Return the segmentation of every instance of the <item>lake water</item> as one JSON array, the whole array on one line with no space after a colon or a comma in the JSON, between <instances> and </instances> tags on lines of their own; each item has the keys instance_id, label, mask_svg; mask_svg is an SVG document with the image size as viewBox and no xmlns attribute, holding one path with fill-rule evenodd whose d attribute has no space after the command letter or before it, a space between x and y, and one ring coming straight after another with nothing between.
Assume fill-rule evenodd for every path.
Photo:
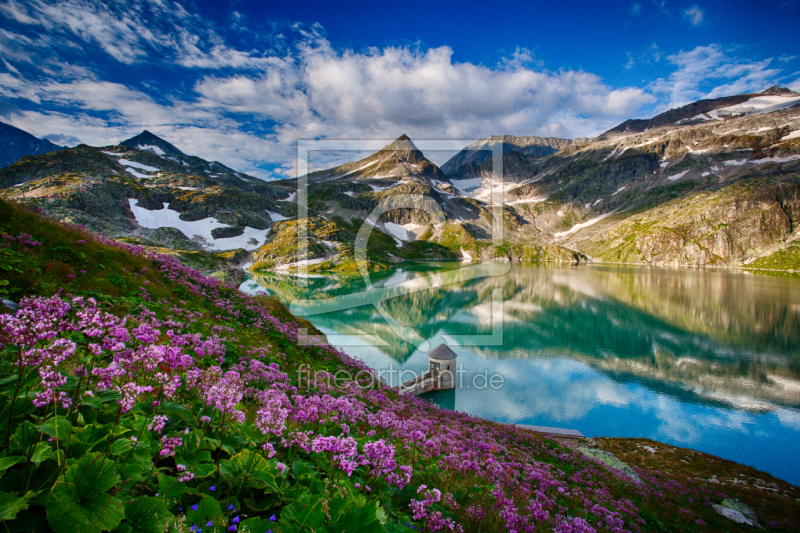
<instances>
[{"instance_id":1,"label":"lake water","mask_svg":"<svg viewBox=\"0 0 800 533\"><path fill-rule=\"evenodd\" d=\"M679 270L598 265L546 266L471 265L464 263L412 263L372 277L370 291L362 278L308 277L253 275L241 287L248 292L270 292L286 302L296 314L304 314L335 345L378 371L399 370L421 373L427 366L427 350L446 341L459 356L458 390L431 394L440 405L498 421L577 429L587 436L642 437L698 450L750 465L800 486L800 278L774 277L731 271ZM383 375L397 383L397 373Z\"/></svg>"}]
</instances>

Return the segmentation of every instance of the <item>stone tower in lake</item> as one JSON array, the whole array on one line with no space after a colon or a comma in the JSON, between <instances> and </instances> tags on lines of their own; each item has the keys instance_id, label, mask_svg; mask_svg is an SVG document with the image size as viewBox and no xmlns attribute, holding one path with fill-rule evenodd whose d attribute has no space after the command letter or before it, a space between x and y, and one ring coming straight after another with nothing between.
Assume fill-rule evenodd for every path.
<instances>
[{"instance_id":1,"label":"stone tower in lake","mask_svg":"<svg viewBox=\"0 0 800 533\"><path fill-rule=\"evenodd\" d=\"M429 373L435 383L439 383L437 389L451 389L456 387L455 379L456 363L457 354L451 349L444 344L439 345L428 353L429 363Z\"/></svg>"}]
</instances>

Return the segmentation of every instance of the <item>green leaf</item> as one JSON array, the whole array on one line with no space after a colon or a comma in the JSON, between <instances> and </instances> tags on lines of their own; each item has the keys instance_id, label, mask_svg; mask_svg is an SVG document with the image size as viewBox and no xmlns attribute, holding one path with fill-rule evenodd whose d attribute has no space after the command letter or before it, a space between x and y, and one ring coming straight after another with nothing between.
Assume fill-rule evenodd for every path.
<instances>
[{"instance_id":1,"label":"green leaf","mask_svg":"<svg viewBox=\"0 0 800 533\"><path fill-rule=\"evenodd\" d=\"M9 457L0 458L0 473L4 473L7 469L24 460L24 456L11 456Z\"/></svg>"},{"instance_id":2,"label":"green leaf","mask_svg":"<svg viewBox=\"0 0 800 533\"><path fill-rule=\"evenodd\" d=\"M297 525L303 528L312 528L317 529L321 527L324 523L326 516L322 507L322 501L318 496L304 493L289 505L283 508L280 522L281 526L286 526Z\"/></svg>"},{"instance_id":3,"label":"green leaf","mask_svg":"<svg viewBox=\"0 0 800 533\"><path fill-rule=\"evenodd\" d=\"M310 473L312 474L316 472L315 466L307 461L299 460L300 459L293 461L292 467L292 471L293 475L297 478L306 473Z\"/></svg>"},{"instance_id":4,"label":"green leaf","mask_svg":"<svg viewBox=\"0 0 800 533\"><path fill-rule=\"evenodd\" d=\"M336 521L329 526L322 528L320 532L332 533L343 531L357 531L360 533L382 533L384 529L377 516L378 506L378 500L372 500L362 507L350 502ZM331 505L331 512L333 517L333 505Z\"/></svg>"},{"instance_id":5,"label":"green leaf","mask_svg":"<svg viewBox=\"0 0 800 533\"><path fill-rule=\"evenodd\" d=\"M68 468L63 477L56 485L69 485L75 488L76 494L79 501L88 500L108 491L117 485L121 480L120 476L116 473L117 467L113 461L101 455L93 454L82 458L75 464Z\"/></svg>"},{"instance_id":6,"label":"green leaf","mask_svg":"<svg viewBox=\"0 0 800 533\"><path fill-rule=\"evenodd\" d=\"M178 482L176 477L171 476L164 474L158 474L157 476L159 489L158 493L165 498L171 500L179 498L185 493L187 488L185 483Z\"/></svg>"},{"instance_id":7,"label":"green leaf","mask_svg":"<svg viewBox=\"0 0 800 533\"><path fill-rule=\"evenodd\" d=\"M168 511L164 500L160 498L150 497L143 497L129 503L125 507L125 516L129 526L135 531L145 533L162 533L166 530L169 520L172 516Z\"/></svg>"},{"instance_id":8,"label":"green leaf","mask_svg":"<svg viewBox=\"0 0 800 533\"><path fill-rule=\"evenodd\" d=\"M143 465L134 463L128 462L120 469L119 474L122 482L130 481L134 483L138 482L141 478L143 474L145 469Z\"/></svg>"},{"instance_id":9,"label":"green leaf","mask_svg":"<svg viewBox=\"0 0 800 533\"><path fill-rule=\"evenodd\" d=\"M63 417L59 417L57 427L56 425L55 418L51 418L41 425L37 425L36 428L41 432L52 438L66 439L72 429L73 429L70 423Z\"/></svg>"},{"instance_id":10,"label":"green leaf","mask_svg":"<svg viewBox=\"0 0 800 533\"><path fill-rule=\"evenodd\" d=\"M259 454L252 451L246 450L237 454L220 466L221 473L236 479L238 483L241 482L246 486L250 486L264 489L269 488L273 492L277 492L278 488L273 475L270 471L270 467L267 461Z\"/></svg>"},{"instance_id":11,"label":"green leaf","mask_svg":"<svg viewBox=\"0 0 800 533\"><path fill-rule=\"evenodd\" d=\"M114 441L109 448L110 453L115 456L127 456L133 446L137 443L129 438L122 438Z\"/></svg>"},{"instance_id":12,"label":"green leaf","mask_svg":"<svg viewBox=\"0 0 800 533\"><path fill-rule=\"evenodd\" d=\"M0 492L0 520L13 520L19 512L28 509L28 500L35 494L29 491L25 496L20 497L4 492Z\"/></svg>"},{"instance_id":13,"label":"green leaf","mask_svg":"<svg viewBox=\"0 0 800 533\"><path fill-rule=\"evenodd\" d=\"M98 533L116 528L125 516L123 503L106 492L121 482L116 472L116 464L105 456L93 454L84 457L70 466L61 478L56 483L46 503L47 515L50 527L58 533Z\"/></svg>"},{"instance_id":14,"label":"green leaf","mask_svg":"<svg viewBox=\"0 0 800 533\"><path fill-rule=\"evenodd\" d=\"M210 520L213 521L216 519L216 525L219 525L223 519L224 515L218 501L213 498L205 495L196 505L196 509L189 508L186 513L186 517L189 522L199 525L201 527Z\"/></svg>"},{"instance_id":15,"label":"green leaf","mask_svg":"<svg viewBox=\"0 0 800 533\"><path fill-rule=\"evenodd\" d=\"M48 521L52 529L57 533L98 533L116 528L121 522L125 515L124 507L121 501L107 494L102 494L91 499L78 503L76 498L75 491L64 483L58 483L51 494L46 506Z\"/></svg>"},{"instance_id":16,"label":"green leaf","mask_svg":"<svg viewBox=\"0 0 800 533\"><path fill-rule=\"evenodd\" d=\"M274 522L270 522L269 520L258 517L253 517L241 521L238 530L241 533L264 533L272 527L274 526Z\"/></svg>"},{"instance_id":17,"label":"green leaf","mask_svg":"<svg viewBox=\"0 0 800 533\"><path fill-rule=\"evenodd\" d=\"M53 450L50 445L46 442L38 442L35 446L31 456L31 461L37 465L51 457Z\"/></svg>"}]
</instances>

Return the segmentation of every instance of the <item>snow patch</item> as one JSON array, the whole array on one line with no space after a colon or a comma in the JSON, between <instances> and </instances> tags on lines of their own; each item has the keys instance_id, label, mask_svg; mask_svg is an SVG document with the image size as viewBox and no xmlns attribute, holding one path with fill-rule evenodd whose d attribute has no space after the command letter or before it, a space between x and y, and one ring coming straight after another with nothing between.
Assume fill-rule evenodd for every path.
<instances>
[{"instance_id":1,"label":"snow patch","mask_svg":"<svg viewBox=\"0 0 800 533\"><path fill-rule=\"evenodd\" d=\"M681 178L689 172L691 170L687 170L680 173L674 175L668 176L666 178L670 181L676 181Z\"/></svg>"},{"instance_id":2,"label":"snow patch","mask_svg":"<svg viewBox=\"0 0 800 533\"><path fill-rule=\"evenodd\" d=\"M739 166L743 165L748 162L745 158L744 160L738 160L726 161L723 163L727 166Z\"/></svg>"},{"instance_id":3,"label":"snow patch","mask_svg":"<svg viewBox=\"0 0 800 533\"><path fill-rule=\"evenodd\" d=\"M754 160L750 163L759 164L774 162L780 162L778 163L794 161L800 159L800 155L792 155L794 156L780 157L771 157Z\"/></svg>"},{"instance_id":4,"label":"snow patch","mask_svg":"<svg viewBox=\"0 0 800 533\"><path fill-rule=\"evenodd\" d=\"M800 102L800 97L780 96L758 96L740 104L723 108L716 110L717 117L732 116L745 114L752 115L763 114L790 107Z\"/></svg>"},{"instance_id":5,"label":"snow patch","mask_svg":"<svg viewBox=\"0 0 800 533\"><path fill-rule=\"evenodd\" d=\"M130 167L125 167L126 172L138 178L150 178L154 177L153 175L143 174L134 169Z\"/></svg>"},{"instance_id":6,"label":"snow patch","mask_svg":"<svg viewBox=\"0 0 800 533\"><path fill-rule=\"evenodd\" d=\"M125 159L119 159L119 163L123 165L128 167L132 167L146 171L151 172L157 172L161 170L161 169Z\"/></svg>"},{"instance_id":7,"label":"snow patch","mask_svg":"<svg viewBox=\"0 0 800 533\"><path fill-rule=\"evenodd\" d=\"M516 200L512 202L507 203L506 205L511 205L529 203L538 203L543 202L547 200L547 197L533 197L535 198L531 198Z\"/></svg>"},{"instance_id":8,"label":"snow patch","mask_svg":"<svg viewBox=\"0 0 800 533\"><path fill-rule=\"evenodd\" d=\"M797 138L800 138L800 130L796 130L787 135L782 137L781 140L789 140Z\"/></svg>"},{"instance_id":9,"label":"snow patch","mask_svg":"<svg viewBox=\"0 0 800 533\"><path fill-rule=\"evenodd\" d=\"M621 192L628 187L626 186L621 186L617 191L612 194L612 196L614 196Z\"/></svg>"},{"instance_id":10,"label":"snow patch","mask_svg":"<svg viewBox=\"0 0 800 533\"><path fill-rule=\"evenodd\" d=\"M180 186L182 187L177 187L178 189L183 190L192 191L200 189L197 187L184 187Z\"/></svg>"},{"instance_id":11,"label":"snow patch","mask_svg":"<svg viewBox=\"0 0 800 533\"><path fill-rule=\"evenodd\" d=\"M403 241L408 241L413 240L413 235L408 234L422 227L422 226L410 223L404 225L400 225L390 222L386 222L384 225L387 231L394 237Z\"/></svg>"},{"instance_id":12,"label":"snow patch","mask_svg":"<svg viewBox=\"0 0 800 533\"><path fill-rule=\"evenodd\" d=\"M586 227L593 225L610 216L618 210L614 210L614 211L604 214L589 220L585 222L574 225L572 228L563 232L554 233L554 237L559 238L575 233L580 230Z\"/></svg>"},{"instance_id":13,"label":"snow patch","mask_svg":"<svg viewBox=\"0 0 800 533\"><path fill-rule=\"evenodd\" d=\"M292 201L296 198L297 194L296 192L292 192L288 197L282 200L278 200L281 201L287 202Z\"/></svg>"},{"instance_id":14,"label":"snow patch","mask_svg":"<svg viewBox=\"0 0 800 533\"><path fill-rule=\"evenodd\" d=\"M180 219L180 213L169 208L169 203L164 204L163 208L159 210L149 210L136 205L137 201L135 198L129 198L129 206L134 215L137 222L141 227L156 229L164 227L176 228L189 238L197 236L204 238L212 250L227 250L239 248L244 248L248 250L256 250L266 239L270 229L263 230L247 227L242 235L221 239L214 239L210 232L215 228L230 227L211 217L196 221L187 221ZM255 239L256 244L249 243L250 239Z\"/></svg>"},{"instance_id":15,"label":"snow patch","mask_svg":"<svg viewBox=\"0 0 800 533\"><path fill-rule=\"evenodd\" d=\"M470 178L472 179L450 180L453 185L460 193L468 195L470 194L470 192L480 188L483 182L483 178Z\"/></svg>"},{"instance_id":16,"label":"snow patch","mask_svg":"<svg viewBox=\"0 0 800 533\"><path fill-rule=\"evenodd\" d=\"M165 152L159 147L154 145L140 145L142 144L138 145L137 144L137 148L141 150L149 150L153 151L156 155L161 156L163 156Z\"/></svg>"},{"instance_id":17,"label":"snow patch","mask_svg":"<svg viewBox=\"0 0 800 533\"><path fill-rule=\"evenodd\" d=\"M268 210L266 212L268 213L273 222L276 222L288 220L289 218L277 213L272 212Z\"/></svg>"}]
</instances>

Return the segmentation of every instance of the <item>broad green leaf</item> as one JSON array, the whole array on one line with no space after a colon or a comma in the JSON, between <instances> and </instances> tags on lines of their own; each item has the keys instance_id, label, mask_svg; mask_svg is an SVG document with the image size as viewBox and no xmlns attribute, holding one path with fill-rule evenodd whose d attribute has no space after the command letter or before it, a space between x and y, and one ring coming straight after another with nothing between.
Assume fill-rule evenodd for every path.
<instances>
[{"instance_id":1,"label":"broad green leaf","mask_svg":"<svg viewBox=\"0 0 800 533\"><path fill-rule=\"evenodd\" d=\"M158 474L157 478L159 488L158 493L165 498L171 500L179 498L186 492L186 484L182 482L178 482L176 477L171 476L164 474Z\"/></svg>"},{"instance_id":2,"label":"broad green leaf","mask_svg":"<svg viewBox=\"0 0 800 533\"><path fill-rule=\"evenodd\" d=\"M142 477L145 470L143 465L129 462L123 465L119 472L120 477L123 482L130 481L134 483L138 482Z\"/></svg>"},{"instance_id":3,"label":"broad green leaf","mask_svg":"<svg viewBox=\"0 0 800 533\"><path fill-rule=\"evenodd\" d=\"M109 448L109 452L113 455L118 456L127 456L130 452L131 448L137 443L129 438L121 438L114 441Z\"/></svg>"},{"instance_id":4,"label":"broad green leaf","mask_svg":"<svg viewBox=\"0 0 800 533\"><path fill-rule=\"evenodd\" d=\"M313 528L317 530L325 523L326 516L322 507L322 501L318 496L305 493L289 505L282 509L280 524L282 527L287 528L292 525L297 525L303 528Z\"/></svg>"},{"instance_id":5,"label":"broad green leaf","mask_svg":"<svg viewBox=\"0 0 800 533\"><path fill-rule=\"evenodd\" d=\"M209 521L213 522L218 526L224 518L224 514L217 500L208 496L204 496L201 500L191 507L186 510L186 517L188 521L201 527Z\"/></svg>"},{"instance_id":6,"label":"broad green leaf","mask_svg":"<svg viewBox=\"0 0 800 533\"><path fill-rule=\"evenodd\" d=\"M320 532L333 533L343 531L357 531L360 533L382 533L384 529L377 516L378 504L378 500L372 500L362 507L350 502L336 521L329 526L320 529Z\"/></svg>"},{"instance_id":7,"label":"broad green leaf","mask_svg":"<svg viewBox=\"0 0 800 533\"><path fill-rule=\"evenodd\" d=\"M297 459L292 464L292 471L293 475L297 478L306 473L310 473L312 474L316 472L315 466L307 461Z\"/></svg>"},{"instance_id":8,"label":"broad green leaf","mask_svg":"<svg viewBox=\"0 0 800 533\"><path fill-rule=\"evenodd\" d=\"M52 456L53 448L46 442L38 442L34 447L31 457L31 461L37 465L44 461L48 459Z\"/></svg>"},{"instance_id":9,"label":"broad green leaf","mask_svg":"<svg viewBox=\"0 0 800 533\"><path fill-rule=\"evenodd\" d=\"M266 489L267 488L274 492L279 491L273 475L270 471L269 463L258 453L246 450L237 454L220 466L221 472L226 475L236 479L239 482L244 482L249 486L253 486Z\"/></svg>"},{"instance_id":10,"label":"broad green leaf","mask_svg":"<svg viewBox=\"0 0 800 533\"><path fill-rule=\"evenodd\" d=\"M193 421L195 418L195 413L181 404L174 402L166 402L160 405L161 413L167 415L171 421L177 419L188 421Z\"/></svg>"},{"instance_id":11,"label":"broad green leaf","mask_svg":"<svg viewBox=\"0 0 800 533\"><path fill-rule=\"evenodd\" d=\"M116 528L125 516L124 507L121 501L106 493L120 482L114 462L103 456L89 455L70 465L62 477L58 479L46 503L47 515L50 527L58 533L98 533Z\"/></svg>"},{"instance_id":12,"label":"broad green leaf","mask_svg":"<svg viewBox=\"0 0 800 533\"><path fill-rule=\"evenodd\" d=\"M172 516L168 511L164 500L160 498L150 497L142 497L125 505L125 515L127 523L134 531L145 533L162 533L166 530L169 520Z\"/></svg>"},{"instance_id":13,"label":"broad green leaf","mask_svg":"<svg viewBox=\"0 0 800 533\"><path fill-rule=\"evenodd\" d=\"M63 417L58 417L57 425L54 417L48 420L43 424L35 426L37 429L51 438L66 439L73 428L69 422Z\"/></svg>"},{"instance_id":14,"label":"broad green leaf","mask_svg":"<svg viewBox=\"0 0 800 533\"><path fill-rule=\"evenodd\" d=\"M22 497L20 497L4 492L0 492L0 520L13 520L19 512L28 509L28 500L32 497L33 493L29 493Z\"/></svg>"},{"instance_id":15,"label":"broad green leaf","mask_svg":"<svg viewBox=\"0 0 800 533\"><path fill-rule=\"evenodd\" d=\"M275 522L272 522L267 519L263 519L259 517L247 518L249 519L242 520L238 528L238 533L266 533L267 531L275 526Z\"/></svg>"},{"instance_id":16,"label":"broad green leaf","mask_svg":"<svg viewBox=\"0 0 800 533\"><path fill-rule=\"evenodd\" d=\"M99 533L103 531L109 531L117 527L125 516L124 507L122 502L106 493L79 503L76 498L74 487L69 487L66 483L58 482L54 488L46 505L48 521L52 529L57 533Z\"/></svg>"},{"instance_id":17,"label":"broad green leaf","mask_svg":"<svg viewBox=\"0 0 800 533\"><path fill-rule=\"evenodd\" d=\"M100 455L90 455L80 459L77 463L69 467L57 485L69 485L75 488L77 499L81 501L88 500L108 491L121 481L120 476L116 473L117 467L113 460L104 457Z\"/></svg>"},{"instance_id":18,"label":"broad green leaf","mask_svg":"<svg viewBox=\"0 0 800 533\"><path fill-rule=\"evenodd\" d=\"M9 457L0 458L0 473L4 473L7 469L24 460L24 456L11 456Z\"/></svg>"}]
</instances>

